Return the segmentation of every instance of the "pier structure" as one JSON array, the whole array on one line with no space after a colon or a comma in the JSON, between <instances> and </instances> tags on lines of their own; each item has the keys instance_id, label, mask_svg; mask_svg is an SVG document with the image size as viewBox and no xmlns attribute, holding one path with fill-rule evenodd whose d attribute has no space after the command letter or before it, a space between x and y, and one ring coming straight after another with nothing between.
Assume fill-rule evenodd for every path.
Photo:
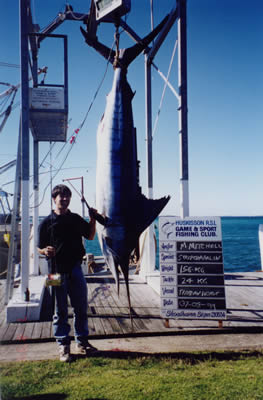
<instances>
[{"instance_id":1,"label":"pier structure","mask_svg":"<svg viewBox=\"0 0 263 400\"><path fill-rule=\"evenodd\" d=\"M19 132L13 213L11 228L11 240L9 252L5 302L8 303L7 314L10 320L19 318L31 308L32 318L38 318L42 298L44 277L39 275L39 257L36 248L39 216L38 212L39 196L39 143L43 141L66 141L68 118L68 73L67 36L39 32L39 26L33 23L31 11L30 0L20 0L19 4L20 16L20 53L21 75L21 111ZM52 84L46 85L43 80L39 82L38 77L39 73L38 62L41 40L54 38L63 40L64 59L63 84ZM30 146L30 129L33 137L33 183L34 199L33 230L33 242L31 246L33 250L33 263L30 256L30 231L29 196L30 158L29 150ZM18 244L18 224L20 219L19 210L21 206L21 283L19 288L14 290L15 261ZM33 84L29 87L29 76L31 72Z\"/></svg>"},{"instance_id":2,"label":"pier structure","mask_svg":"<svg viewBox=\"0 0 263 400\"><path fill-rule=\"evenodd\" d=\"M220 324L217 320L201 319L196 320L186 319L169 319L169 324L165 324L165 320L160 316L160 302L159 295L137 275L131 273L131 295L133 326L131 325L129 309L125 289L124 279L120 283L120 297L116 294L114 280L109 273L95 274L87 276L88 296L88 307L89 335L90 339L151 337L156 336L160 342L156 350L160 352L166 336L173 336L173 345L174 351L180 351L180 341L192 335L192 342L196 344L199 350L217 350L215 343L209 349L209 339L220 334L224 336L225 349L231 348L231 336L235 338L235 349L246 349L255 348L252 340L256 337L261 338L263 333L263 312L262 308L263 290L263 283L262 272L226 273L225 280L227 311L227 319ZM4 300L5 280L0 280L0 345L13 344L20 344L22 349L25 343L41 343L54 341L50 308L46 299L46 308L42 308L40 318L36 321L28 319L29 315L13 322L6 322L5 315L6 311ZM73 311L69 309L69 322L72 328L71 335L73 335ZM192 347L188 344L186 351ZM244 334L241 342L239 337ZM262 338L260 344L262 349Z\"/></svg>"},{"instance_id":3,"label":"pier structure","mask_svg":"<svg viewBox=\"0 0 263 400\"><path fill-rule=\"evenodd\" d=\"M30 271L30 258L29 241L30 233L29 210L29 187L30 159L29 155L30 135L31 130L34 143L33 165L34 185L34 216L33 220L34 238L34 249L36 242L38 223L39 181L39 142L44 141L66 141L68 112L68 73L67 36L52 33L66 20L82 22L87 25L87 29L95 38L98 26L102 22L116 23L116 15L113 11L97 20L96 15L96 1L92 0L89 13L75 13L70 5L66 6L64 13L60 13L42 32L32 18L30 0L19 0L20 17L21 89L21 117L19 129L19 139L17 160L15 213L12 223L13 239L18 226L20 202L21 204L21 271L22 271L20 288L16 292L16 298L13 304L14 273L15 269L14 260L15 245L11 243L9 260L5 303L15 310L20 309L22 314L27 312L31 305L35 308L41 304L42 290L37 294L32 292L30 285L31 274L34 280L38 277L39 265L38 256L35 251L33 267ZM187 128L187 101L186 14L186 0L175 0L175 5L169 14L169 17L156 42L146 51L145 60L145 78L146 96L145 100L146 120L147 188L149 198L153 198L152 146L151 67L155 68L178 99L180 158L180 169L181 217L189 215ZM51 85L46 85L42 82L38 82L38 58L42 41L51 38L61 39L64 44L64 83L60 85L55 83ZM178 22L178 47L179 51L178 68L179 87L177 92L153 62L155 56L165 40L170 30L176 21ZM145 239L145 253L141 263L140 275L148 284L151 275L155 273L155 248L153 236L153 225ZM121 18L122 14L118 14L118 23L131 38L137 43L141 39L126 22ZM49 109L44 109L41 105L41 95L50 100ZM29 88L29 74L31 70L33 81L33 87ZM125 7L130 2L124 1ZM55 97L55 105L51 101ZM43 276L41 286L43 285Z\"/></svg>"}]
</instances>

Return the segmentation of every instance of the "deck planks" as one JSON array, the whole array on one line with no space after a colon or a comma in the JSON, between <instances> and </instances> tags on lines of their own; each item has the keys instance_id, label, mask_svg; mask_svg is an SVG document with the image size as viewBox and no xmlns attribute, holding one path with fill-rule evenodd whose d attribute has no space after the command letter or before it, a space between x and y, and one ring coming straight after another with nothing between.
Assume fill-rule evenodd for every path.
<instances>
[{"instance_id":1,"label":"deck planks","mask_svg":"<svg viewBox=\"0 0 263 400\"><path fill-rule=\"evenodd\" d=\"M160 301L159 295L149 286L142 281L139 276L130 275L130 295L131 299L133 323L131 323L125 284L122 278L120 282L120 295L117 294L114 281L110 274L90 275L87 278L89 308L88 306L88 314L90 338L161 334L218 329L218 321L200 320L169 320L169 327L164 325L164 321L160 316L160 311L159 307ZM223 328L240 329L263 329L263 272L258 272L245 273L225 274L225 282L227 311L227 320L223 322ZM53 340L52 321L30 322L23 321L7 324L5 320L4 294L5 286L5 280L1 279L0 284L0 328L0 340L1 344L10 343L16 343L20 341L30 341ZM72 329L71 333L73 336L73 311L69 309L69 320Z\"/></svg>"}]
</instances>

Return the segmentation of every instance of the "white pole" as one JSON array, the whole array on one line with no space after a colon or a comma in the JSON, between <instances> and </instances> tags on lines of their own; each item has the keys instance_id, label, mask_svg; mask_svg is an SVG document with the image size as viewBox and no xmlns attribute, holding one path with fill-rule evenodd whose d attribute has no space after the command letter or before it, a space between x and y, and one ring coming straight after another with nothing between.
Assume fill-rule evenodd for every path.
<instances>
[{"instance_id":1,"label":"white pole","mask_svg":"<svg viewBox=\"0 0 263 400\"><path fill-rule=\"evenodd\" d=\"M151 86L151 63L149 62L147 54L145 56L145 87L146 127L146 154L147 164L146 168L147 172L147 194L149 199L153 199L153 182L152 159L152 109ZM145 254L144 261L141 266L141 274L147 281L147 275L148 275L155 270L155 258L154 235L154 227L152 223L148 228L145 240Z\"/></svg>"},{"instance_id":2,"label":"white pole","mask_svg":"<svg viewBox=\"0 0 263 400\"><path fill-rule=\"evenodd\" d=\"M180 213L181 219L189 215L189 200L188 177L188 134L187 111L187 49L186 26L186 0L177 0L178 10L178 75L179 97L179 135L180 157Z\"/></svg>"},{"instance_id":3,"label":"white pole","mask_svg":"<svg viewBox=\"0 0 263 400\"><path fill-rule=\"evenodd\" d=\"M29 275L29 241L30 233L29 210L29 97L28 78L29 74L28 67L28 15L29 5L28 0L20 0L20 48L21 70L21 110L22 132L22 150L21 148L22 160L21 201L22 199L21 210L22 219L21 224L21 268L22 272L21 279L21 300L28 299Z\"/></svg>"},{"instance_id":4,"label":"white pole","mask_svg":"<svg viewBox=\"0 0 263 400\"><path fill-rule=\"evenodd\" d=\"M183 180L183 178L180 182L180 217L183 218L189 216L189 185L188 180Z\"/></svg>"},{"instance_id":5,"label":"white pole","mask_svg":"<svg viewBox=\"0 0 263 400\"><path fill-rule=\"evenodd\" d=\"M37 250L38 234L39 218L39 161L39 145L38 141L34 140L34 151L33 155L34 163L34 189L33 193L34 195L33 218L33 227L31 228L31 232L33 236L30 241L31 246L30 247L30 266L32 259L33 268L30 268L30 274L37 275L39 274L39 256Z\"/></svg>"},{"instance_id":6,"label":"white pole","mask_svg":"<svg viewBox=\"0 0 263 400\"><path fill-rule=\"evenodd\" d=\"M259 244L260 248L261 264L261 269L263 272L263 226L261 223L259 226Z\"/></svg>"},{"instance_id":7,"label":"white pole","mask_svg":"<svg viewBox=\"0 0 263 400\"><path fill-rule=\"evenodd\" d=\"M22 180L22 212L21 235L21 268L22 272L21 281L21 299L24 300L27 292L28 292L29 282L29 240L30 234L29 211L29 181Z\"/></svg>"},{"instance_id":8,"label":"white pole","mask_svg":"<svg viewBox=\"0 0 263 400\"><path fill-rule=\"evenodd\" d=\"M33 258L34 262L33 275L38 275L39 269L39 256L37 250L37 244L39 219L39 206L38 208L39 200L39 189L38 187L34 189L34 205L33 224L33 244L34 242L33 249Z\"/></svg>"}]
</instances>

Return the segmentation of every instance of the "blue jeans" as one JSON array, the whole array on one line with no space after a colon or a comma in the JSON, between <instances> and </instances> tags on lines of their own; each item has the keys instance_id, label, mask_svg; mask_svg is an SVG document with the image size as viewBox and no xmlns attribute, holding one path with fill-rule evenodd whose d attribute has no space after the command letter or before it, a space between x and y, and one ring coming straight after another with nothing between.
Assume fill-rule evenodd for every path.
<instances>
[{"instance_id":1,"label":"blue jeans","mask_svg":"<svg viewBox=\"0 0 263 400\"><path fill-rule=\"evenodd\" d=\"M54 286L55 296L55 314L53 317L53 333L58 344L66 345L70 344L70 326L68 322L68 296L69 296L74 315L74 334L76 342L84 345L87 343L88 337L87 304L87 285L82 270L80 261L74 267L70 274L62 274L62 282L61 286Z\"/></svg>"}]
</instances>

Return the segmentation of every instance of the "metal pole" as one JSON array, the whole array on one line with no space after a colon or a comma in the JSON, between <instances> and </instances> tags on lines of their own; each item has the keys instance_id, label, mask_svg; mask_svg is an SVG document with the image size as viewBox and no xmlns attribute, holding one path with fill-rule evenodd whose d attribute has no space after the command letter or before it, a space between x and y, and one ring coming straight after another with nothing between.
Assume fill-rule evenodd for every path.
<instances>
[{"instance_id":1,"label":"metal pole","mask_svg":"<svg viewBox=\"0 0 263 400\"><path fill-rule=\"evenodd\" d=\"M68 110L68 43L67 38L68 37L64 36L64 101L65 103L64 106L67 114Z\"/></svg>"},{"instance_id":2,"label":"metal pole","mask_svg":"<svg viewBox=\"0 0 263 400\"><path fill-rule=\"evenodd\" d=\"M154 27L154 23L153 8L153 0L150 0L151 10L151 28L153 31Z\"/></svg>"},{"instance_id":3,"label":"metal pole","mask_svg":"<svg viewBox=\"0 0 263 400\"><path fill-rule=\"evenodd\" d=\"M147 168L146 166L147 174L147 193L149 199L153 199L153 177L152 164L153 166L152 157L152 105L151 82L151 63L149 60L147 53L145 55L145 102L146 124L146 152ZM146 261L142 273L146 279L148 277L146 276L155 270L155 259L154 236L154 228L152 223L147 230L145 242Z\"/></svg>"},{"instance_id":4,"label":"metal pole","mask_svg":"<svg viewBox=\"0 0 263 400\"><path fill-rule=\"evenodd\" d=\"M39 142L36 140L34 140L33 145L33 182L34 198L33 221L33 249L32 247L33 255L33 275L38 275L39 271L39 255L37 251L36 251L38 239L39 214ZM33 79L33 86L36 87L38 86L38 59L37 54L35 51L32 55L33 61L32 75Z\"/></svg>"},{"instance_id":5,"label":"metal pole","mask_svg":"<svg viewBox=\"0 0 263 400\"><path fill-rule=\"evenodd\" d=\"M147 145L146 148L147 170L147 180L148 196L151 200L153 197L153 184L152 161L152 102L151 79L151 64L149 61L147 53L145 56L145 95L146 97L145 102L146 124L146 141Z\"/></svg>"},{"instance_id":6,"label":"metal pole","mask_svg":"<svg viewBox=\"0 0 263 400\"><path fill-rule=\"evenodd\" d=\"M83 200L84 198L84 179L82 175L81 180L81 194ZM85 205L83 201L82 202L82 217L85 218Z\"/></svg>"},{"instance_id":7,"label":"metal pole","mask_svg":"<svg viewBox=\"0 0 263 400\"><path fill-rule=\"evenodd\" d=\"M261 265L261 269L263 272L263 224L260 224L259 227L259 243L260 251Z\"/></svg>"},{"instance_id":8,"label":"metal pole","mask_svg":"<svg viewBox=\"0 0 263 400\"><path fill-rule=\"evenodd\" d=\"M18 226L20 218L21 191L21 133L21 118L20 116L19 127L19 132L17 153L16 168L15 183L14 198L12 215L11 226L11 238L9 250L8 255L8 266L6 287L6 291L5 304L7 304L12 297L14 285L15 264L18 258L18 247L19 237Z\"/></svg>"},{"instance_id":9,"label":"metal pole","mask_svg":"<svg viewBox=\"0 0 263 400\"><path fill-rule=\"evenodd\" d=\"M189 215L189 197L188 174L188 134L187 111L187 46L186 23L186 0L177 0L178 12L178 67L179 99L179 134L180 156L180 213L181 219Z\"/></svg>"},{"instance_id":10,"label":"metal pole","mask_svg":"<svg viewBox=\"0 0 263 400\"><path fill-rule=\"evenodd\" d=\"M34 168L33 174L34 176L34 200L33 223L33 265L34 265L33 269L33 273L34 275L38 275L39 257L37 250L36 252L37 245L39 218L39 166L39 142L35 140L34 141Z\"/></svg>"},{"instance_id":11,"label":"metal pole","mask_svg":"<svg viewBox=\"0 0 263 400\"><path fill-rule=\"evenodd\" d=\"M29 237L30 233L29 212L29 96L28 79L29 75L28 54L28 15L30 6L28 0L20 0L20 53L21 75L21 110L22 132L22 147L21 151L22 157L22 174L21 172L22 178L21 186L22 194L22 205L21 209L22 213L21 232L21 265L22 269L21 286L21 295L22 299L28 298L29 274Z\"/></svg>"}]
</instances>

